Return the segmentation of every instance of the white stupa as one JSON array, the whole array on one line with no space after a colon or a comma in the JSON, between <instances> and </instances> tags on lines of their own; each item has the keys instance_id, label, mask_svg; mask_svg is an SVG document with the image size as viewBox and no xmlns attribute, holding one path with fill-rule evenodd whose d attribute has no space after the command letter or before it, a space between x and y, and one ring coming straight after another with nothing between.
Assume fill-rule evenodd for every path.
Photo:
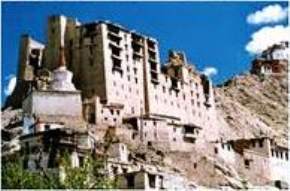
<instances>
[{"instance_id":1,"label":"white stupa","mask_svg":"<svg viewBox=\"0 0 290 191\"><path fill-rule=\"evenodd\" d=\"M68 69L67 71L66 65L64 53L64 49L62 47L60 52L59 59L59 67L55 70L53 72L53 79L51 85L51 89L57 91L76 91L76 89L72 81L73 74Z\"/></svg>"}]
</instances>

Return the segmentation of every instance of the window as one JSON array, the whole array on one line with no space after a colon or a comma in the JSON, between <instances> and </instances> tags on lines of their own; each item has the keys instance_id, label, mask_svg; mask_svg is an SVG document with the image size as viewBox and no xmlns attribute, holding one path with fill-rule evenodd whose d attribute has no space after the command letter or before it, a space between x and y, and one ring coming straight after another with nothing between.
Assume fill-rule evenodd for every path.
<instances>
[{"instance_id":1,"label":"window","mask_svg":"<svg viewBox=\"0 0 290 191\"><path fill-rule=\"evenodd\" d=\"M129 61L129 55L126 54L126 61Z\"/></svg>"},{"instance_id":2,"label":"window","mask_svg":"<svg viewBox=\"0 0 290 191\"><path fill-rule=\"evenodd\" d=\"M259 140L259 146L262 147L263 147L263 140Z\"/></svg>"},{"instance_id":3,"label":"window","mask_svg":"<svg viewBox=\"0 0 290 191\"><path fill-rule=\"evenodd\" d=\"M256 146L255 143L257 142L253 141L252 142L252 146L255 147Z\"/></svg>"},{"instance_id":4,"label":"window","mask_svg":"<svg viewBox=\"0 0 290 191\"><path fill-rule=\"evenodd\" d=\"M231 148L230 144L227 145L227 146L227 147L230 152Z\"/></svg>"},{"instance_id":5,"label":"window","mask_svg":"<svg viewBox=\"0 0 290 191\"><path fill-rule=\"evenodd\" d=\"M43 127L45 127L45 131L48 131L50 129L50 125L47 124Z\"/></svg>"},{"instance_id":6,"label":"window","mask_svg":"<svg viewBox=\"0 0 290 191\"><path fill-rule=\"evenodd\" d=\"M137 72L137 68L133 68L134 73L136 76Z\"/></svg>"},{"instance_id":7,"label":"window","mask_svg":"<svg viewBox=\"0 0 290 191\"><path fill-rule=\"evenodd\" d=\"M214 149L214 153L217 154L218 154L218 148L215 147Z\"/></svg>"},{"instance_id":8,"label":"window","mask_svg":"<svg viewBox=\"0 0 290 191\"><path fill-rule=\"evenodd\" d=\"M131 67L127 66L127 72L130 72L130 68Z\"/></svg>"},{"instance_id":9,"label":"window","mask_svg":"<svg viewBox=\"0 0 290 191\"><path fill-rule=\"evenodd\" d=\"M174 126L173 131L176 132L176 128Z\"/></svg>"},{"instance_id":10,"label":"window","mask_svg":"<svg viewBox=\"0 0 290 191\"><path fill-rule=\"evenodd\" d=\"M245 160L244 162L245 166L246 169L250 169L250 160L246 159Z\"/></svg>"},{"instance_id":11,"label":"window","mask_svg":"<svg viewBox=\"0 0 290 191\"><path fill-rule=\"evenodd\" d=\"M286 152L285 155L285 159L288 160L289 159L288 156L288 152Z\"/></svg>"},{"instance_id":12,"label":"window","mask_svg":"<svg viewBox=\"0 0 290 191\"><path fill-rule=\"evenodd\" d=\"M120 115L120 110L118 110L116 111L117 115Z\"/></svg>"},{"instance_id":13,"label":"window","mask_svg":"<svg viewBox=\"0 0 290 191\"><path fill-rule=\"evenodd\" d=\"M197 163L194 163L193 165L195 170L197 167Z\"/></svg>"},{"instance_id":14,"label":"window","mask_svg":"<svg viewBox=\"0 0 290 191\"><path fill-rule=\"evenodd\" d=\"M156 126L156 121L153 121L153 125Z\"/></svg>"},{"instance_id":15,"label":"window","mask_svg":"<svg viewBox=\"0 0 290 191\"><path fill-rule=\"evenodd\" d=\"M106 121L109 119L106 117L103 119Z\"/></svg>"},{"instance_id":16,"label":"window","mask_svg":"<svg viewBox=\"0 0 290 191\"><path fill-rule=\"evenodd\" d=\"M163 87L163 93L167 92L166 91L166 89L164 85Z\"/></svg>"},{"instance_id":17,"label":"window","mask_svg":"<svg viewBox=\"0 0 290 191\"><path fill-rule=\"evenodd\" d=\"M114 110L112 109L110 109L111 116L112 115L114 114Z\"/></svg>"},{"instance_id":18,"label":"window","mask_svg":"<svg viewBox=\"0 0 290 191\"><path fill-rule=\"evenodd\" d=\"M128 189L134 189L135 185L135 178L134 174L128 174L126 177L127 181L127 185Z\"/></svg>"},{"instance_id":19,"label":"window","mask_svg":"<svg viewBox=\"0 0 290 191\"><path fill-rule=\"evenodd\" d=\"M186 100L186 96L187 95L183 94L183 99Z\"/></svg>"},{"instance_id":20,"label":"window","mask_svg":"<svg viewBox=\"0 0 290 191\"><path fill-rule=\"evenodd\" d=\"M173 141L176 142L176 138L174 136Z\"/></svg>"},{"instance_id":21,"label":"window","mask_svg":"<svg viewBox=\"0 0 290 191\"><path fill-rule=\"evenodd\" d=\"M135 81L135 83L138 84L138 78L136 76Z\"/></svg>"},{"instance_id":22,"label":"window","mask_svg":"<svg viewBox=\"0 0 290 191\"><path fill-rule=\"evenodd\" d=\"M127 76L128 81L130 81L130 76Z\"/></svg>"},{"instance_id":23,"label":"window","mask_svg":"<svg viewBox=\"0 0 290 191\"><path fill-rule=\"evenodd\" d=\"M155 184L155 180L156 176L151 174L148 174L149 181L149 185L151 188L155 188L156 182Z\"/></svg>"},{"instance_id":24,"label":"window","mask_svg":"<svg viewBox=\"0 0 290 191\"><path fill-rule=\"evenodd\" d=\"M224 143L221 144L221 145L224 150Z\"/></svg>"},{"instance_id":25,"label":"window","mask_svg":"<svg viewBox=\"0 0 290 191\"><path fill-rule=\"evenodd\" d=\"M112 167L113 169L113 173L115 176L118 172L118 167Z\"/></svg>"},{"instance_id":26,"label":"window","mask_svg":"<svg viewBox=\"0 0 290 191\"><path fill-rule=\"evenodd\" d=\"M113 86L116 86L116 82L114 80L113 82Z\"/></svg>"}]
</instances>

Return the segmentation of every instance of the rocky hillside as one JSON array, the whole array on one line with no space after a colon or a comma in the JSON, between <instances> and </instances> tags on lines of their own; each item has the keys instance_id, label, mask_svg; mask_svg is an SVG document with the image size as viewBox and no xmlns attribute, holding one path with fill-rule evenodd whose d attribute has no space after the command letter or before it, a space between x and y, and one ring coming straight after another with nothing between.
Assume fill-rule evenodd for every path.
<instances>
[{"instance_id":1,"label":"rocky hillside","mask_svg":"<svg viewBox=\"0 0 290 191\"><path fill-rule=\"evenodd\" d=\"M216 88L216 96L217 108L235 133L242 137L253 137L268 134L277 136L280 143L286 144L287 138L287 118L288 114L287 109L287 75L286 71L284 75L278 78L273 76L260 76L252 74L246 74L237 76Z\"/></svg>"}]
</instances>

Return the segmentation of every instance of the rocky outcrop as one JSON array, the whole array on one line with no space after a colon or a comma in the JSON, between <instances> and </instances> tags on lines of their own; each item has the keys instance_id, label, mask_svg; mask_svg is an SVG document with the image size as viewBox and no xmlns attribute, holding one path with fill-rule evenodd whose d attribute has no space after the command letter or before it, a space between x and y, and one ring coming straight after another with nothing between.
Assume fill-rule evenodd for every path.
<instances>
[{"instance_id":1,"label":"rocky outcrop","mask_svg":"<svg viewBox=\"0 0 290 191\"><path fill-rule=\"evenodd\" d=\"M277 140L281 143L287 144L287 118L288 114L287 107L287 73L281 78L277 78L273 76L262 76L246 74L237 76L215 89L216 93L216 98L217 108L234 132L238 134L241 137L255 137L266 134L276 136Z\"/></svg>"},{"instance_id":2,"label":"rocky outcrop","mask_svg":"<svg viewBox=\"0 0 290 191\"><path fill-rule=\"evenodd\" d=\"M2 156L4 155L8 155L13 153L16 151L20 150L19 139L20 134L21 136L22 130L22 111L21 109L15 110L10 109L12 108L7 108L6 110L2 111L1 122L1 138Z\"/></svg>"}]
</instances>

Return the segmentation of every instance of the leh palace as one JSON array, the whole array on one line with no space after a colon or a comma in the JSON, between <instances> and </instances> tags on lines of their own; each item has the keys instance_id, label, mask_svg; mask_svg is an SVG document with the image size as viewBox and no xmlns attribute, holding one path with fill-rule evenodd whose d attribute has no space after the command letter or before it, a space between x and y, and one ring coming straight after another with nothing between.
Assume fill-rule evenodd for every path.
<instances>
[{"instance_id":1,"label":"leh palace","mask_svg":"<svg viewBox=\"0 0 290 191\"><path fill-rule=\"evenodd\" d=\"M217 107L216 91L212 84L210 77L197 70L190 62L183 51L170 50L166 64L160 61L158 40L108 21L81 23L76 19L55 15L48 18L47 33L47 41L44 45L28 35L21 36L17 84L15 90L6 103L15 108L22 108L22 133L19 139L24 168L36 171L41 167L55 169L62 178L61 166L56 160L64 151L68 151L72 167L82 166L87 154L98 156L106 154L108 159L105 165L106 173L109 178L118 182L117 188L156 190L164 189L191 190L208 187L241 189L267 185L282 188L289 187L290 178L289 148L276 140L276 135L271 131L260 131L254 136L231 134L231 124L221 116ZM251 75L262 76L266 82L269 77L280 81L287 71L289 49L288 42L283 42L266 50L252 62ZM105 138L109 133L112 138L110 146L104 152ZM256 121L258 128L263 129L263 121Z\"/></svg>"}]
</instances>

